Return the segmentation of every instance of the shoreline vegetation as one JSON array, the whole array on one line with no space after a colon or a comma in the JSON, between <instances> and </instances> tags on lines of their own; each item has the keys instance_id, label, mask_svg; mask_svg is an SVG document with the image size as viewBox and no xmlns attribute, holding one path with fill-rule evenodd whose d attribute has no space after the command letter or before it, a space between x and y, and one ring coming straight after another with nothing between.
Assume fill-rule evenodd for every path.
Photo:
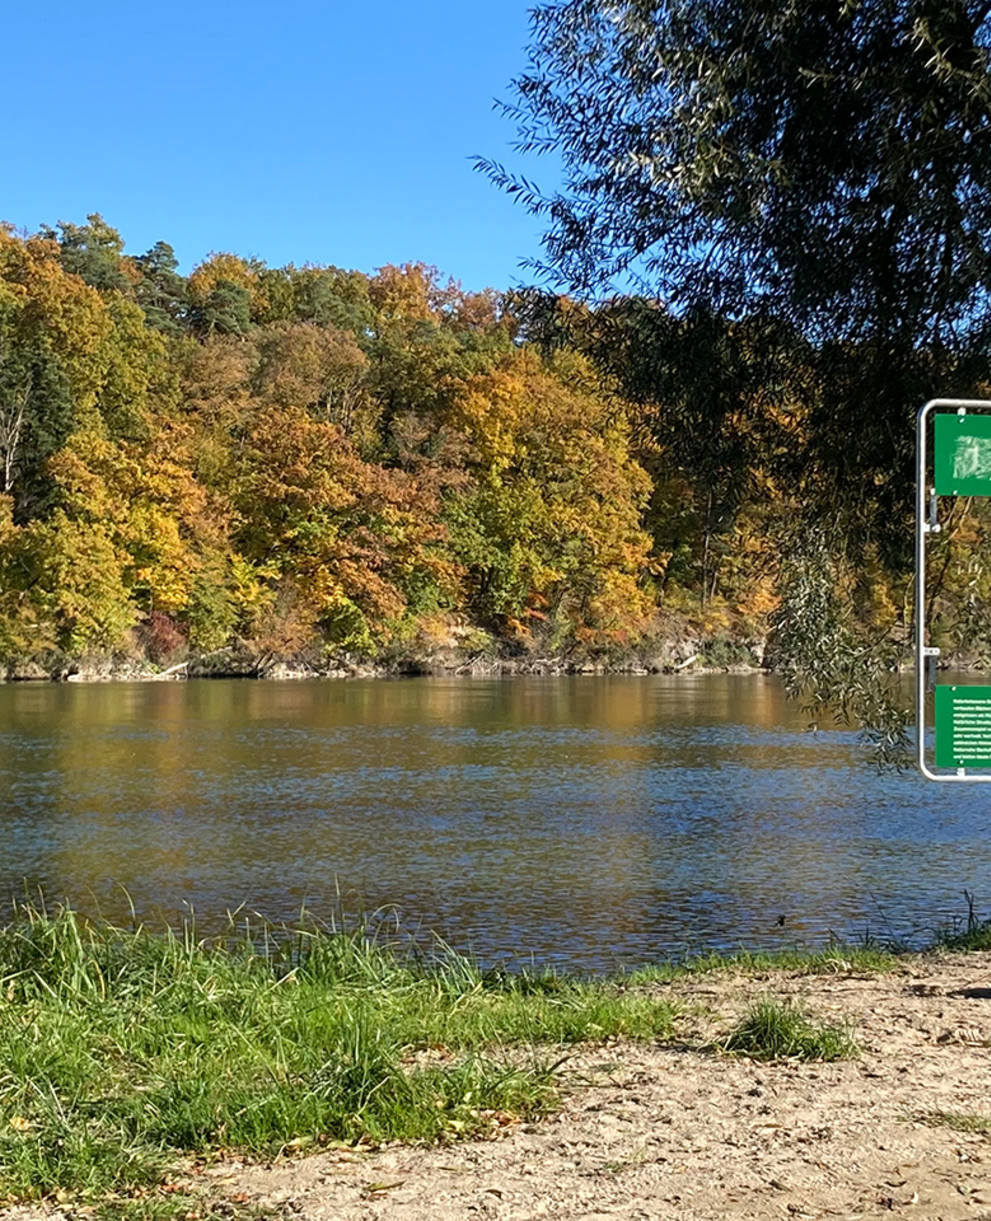
<instances>
[{"instance_id":1,"label":"shoreline vegetation","mask_svg":"<svg viewBox=\"0 0 991 1221\"><path fill-rule=\"evenodd\" d=\"M578 1047L632 1042L770 1062L830 1061L858 1055L856 1030L810 1017L799 1005L770 998L770 980L783 973L857 978L898 969L907 957L895 947L836 945L819 951L714 955L597 980L539 971L484 970L440 942L427 952L384 942L371 928L328 929L302 920L292 928L232 918L224 935L202 939L192 923L162 932L86 920L71 910L20 906L0 930L0 1205L33 1202L67 1216L164 1221L165 1217L269 1217L234 1200L207 1201L195 1176L217 1160L286 1158L322 1151L370 1150L398 1142L425 1145L494 1137L552 1114L561 1104L564 1066ZM698 1034L707 977L746 980L751 1002L738 1021ZM942 948L991 950L991 928L971 912L967 927L938 940Z\"/></svg>"},{"instance_id":2,"label":"shoreline vegetation","mask_svg":"<svg viewBox=\"0 0 991 1221\"><path fill-rule=\"evenodd\" d=\"M92 655L73 660L58 656L11 663L0 669L0 685L43 682L94 683L117 682L179 682L196 679L246 679L266 681L431 678L455 677L488 678L629 675L698 676L716 674L778 675L787 682L769 659L764 642L732 642L720 637L710 641L687 639L665 642L660 648L614 651L608 656L577 653L543 655L539 652L493 647L471 652L448 647L416 655L403 654L375 659L345 656L336 658L261 656L231 648L194 656L166 666L132 656ZM981 672L987 669L986 657L948 651L940 660L940 670ZM914 659L907 657L891 661L891 674L914 671Z\"/></svg>"}]
</instances>

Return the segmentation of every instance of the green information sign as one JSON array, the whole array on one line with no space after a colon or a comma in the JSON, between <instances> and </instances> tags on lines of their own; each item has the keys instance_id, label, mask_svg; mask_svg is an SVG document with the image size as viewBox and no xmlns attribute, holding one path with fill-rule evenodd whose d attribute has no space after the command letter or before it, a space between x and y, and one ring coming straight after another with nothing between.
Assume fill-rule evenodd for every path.
<instances>
[{"instance_id":1,"label":"green information sign","mask_svg":"<svg viewBox=\"0 0 991 1221\"><path fill-rule=\"evenodd\" d=\"M961 415L941 413L934 415L934 486L938 495L971 496L991 496L991 415L971 413Z\"/></svg>"},{"instance_id":2,"label":"green information sign","mask_svg":"<svg viewBox=\"0 0 991 1221\"><path fill-rule=\"evenodd\" d=\"M939 685L935 687L935 737L937 766L951 768L991 768L991 686Z\"/></svg>"}]
</instances>

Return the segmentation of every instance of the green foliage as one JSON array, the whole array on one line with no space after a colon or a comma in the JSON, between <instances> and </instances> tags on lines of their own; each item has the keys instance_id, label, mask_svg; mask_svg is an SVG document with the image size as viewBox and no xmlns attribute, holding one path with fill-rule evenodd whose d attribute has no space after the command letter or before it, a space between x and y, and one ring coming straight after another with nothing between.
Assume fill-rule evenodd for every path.
<instances>
[{"instance_id":1,"label":"green foliage","mask_svg":"<svg viewBox=\"0 0 991 1221\"><path fill-rule=\"evenodd\" d=\"M196 331L205 336L216 334L244 335L250 328L250 294L244 286L225 279L220 279L198 300L190 307L189 316L191 324Z\"/></svg>"},{"instance_id":2,"label":"green foliage","mask_svg":"<svg viewBox=\"0 0 991 1221\"><path fill-rule=\"evenodd\" d=\"M14 498L15 519L25 521L50 507L51 486L44 464L70 434L75 418L88 410L100 379L96 358L108 332L96 294L66 278L56 260L53 246L39 242L21 243L0 228L0 475L0 489Z\"/></svg>"},{"instance_id":3,"label":"green foliage","mask_svg":"<svg viewBox=\"0 0 991 1221\"><path fill-rule=\"evenodd\" d=\"M167 242L159 241L146 254L135 258L134 263L140 276L134 288L135 300L141 308L149 326L170 335L180 334L188 309L188 293L185 279L177 272L178 264L172 247Z\"/></svg>"},{"instance_id":4,"label":"green foliage","mask_svg":"<svg viewBox=\"0 0 991 1221\"><path fill-rule=\"evenodd\" d=\"M81 226L59 221L58 232L47 226L41 228L40 235L49 240L58 242L60 262L66 271L81 278L85 283L105 293L129 291L130 284L122 263L123 241L119 233L107 224L98 213L87 215L87 225Z\"/></svg>"},{"instance_id":5,"label":"green foliage","mask_svg":"<svg viewBox=\"0 0 991 1221\"><path fill-rule=\"evenodd\" d=\"M237 626L239 606L228 555L207 552L201 556L189 589L188 600L182 612L182 620L188 632L189 643L195 649L208 653L220 650L230 640Z\"/></svg>"},{"instance_id":6,"label":"green foliage","mask_svg":"<svg viewBox=\"0 0 991 1221\"><path fill-rule=\"evenodd\" d=\"M136 619L138 612L129 598L125 574L125 560L107 523L85 523L74 520L58 508L46 520L33 522L13 537L8 555L19 570L20 606L28 609L37 634L27 655L34 656L50 640L69 658L76 658L93 650L110 651Z\"/></svg>"},{"instance_id":7,"label":"green foliage","mask_svg":"<svg viewBox=\"0 0 991 1221\"><path fill-rule=\"evenodd\" d=\"M604 394L584 362L560 357L547 367L531 352L502 359L489 373L467 381L456 392L448 420L467 442L467 465L474 478L469 496L460 495L449 518L455 550L465 566L474 609L486 618L515 622L519 631L527 620L565 613L573 628L604 632L626 628L633 631L647 607L637 583L646 565L650 542L640 529L640 515L646 499L647 479L630 452L628 427L621 409Z\"/></svg>"},{"instance_id":8,"label":"green foliage","mask_svg":"<svg viewBox=\"0 0 991 1221\"><path fill-rule=\"evenodd\" d=\"M167 350L160 336L146 326L146 317L138 305L116 296L107 304L107 313L112 325L105 347L106 364L98 399L99 413L109 436L124 440L139 440L148 437L151 412L162 409L153 396L167 383L166 363Z\"/></svg>"},{"instance_id":9,"label":"green foliage","mask_svg":"<svg viewBox=\"0 0 991 1221\"><path fill-rule=\"evenodd\" d=\"M723 1048L728 1052L763 1061L795 1060L810 1061L831 1061L850 1058L856 1054L856 1047L847 1029L814 1023L794 1005L769 998L757 1002L724 1041Z\"/></svg>"},{"instance_id":10,"label":"green foliage","mask_svg":"<svg viewBox=\"0 0 991 1221\"><path fill-rule=\"evenodd\" d=\"M768 299L777 311L846 341L902 330L954 346L961 329L980 329L985 318L991 203L987 171L991 147L976 135L986 123L991 102L988 77L988 13L976 2L869 0L856 4L759 1L742 7L725 0L668 0L660 4L566 0L538 6L532 15L531 68L514 83L519 105L508 108L526 151L555 152L564 160L565 188L549 199L484 162L489 171L550 222L545 242L554 270L574 284L597 283L632 264L642 266L664 299L692 307L701 302L731 314Z\"/></svg>"},{"instance_id":11,"label":"green foliage","mask_svg":"<svg viewBox=\"0 0 991 1221\"><path fill-rule=\"evenodd\" d=\"M855 615L850 596L844 597L844 586L850 584L850 567L837 563L820 530L813 528L792 543L784 574L784 595L781 607L772 620L774 662L792 696L803 699L811 715L825 708L842 723L862 728L878 762L904 764L908 753L907 727L910 715L899 689L898 665L906 642L879 624Z\"/></svg>"}]
</instances>

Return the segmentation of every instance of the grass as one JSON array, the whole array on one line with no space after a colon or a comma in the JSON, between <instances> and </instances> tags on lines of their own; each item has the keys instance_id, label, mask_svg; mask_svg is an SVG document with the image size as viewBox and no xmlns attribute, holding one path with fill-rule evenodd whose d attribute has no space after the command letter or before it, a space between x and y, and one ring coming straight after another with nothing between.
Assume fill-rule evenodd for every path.
<instances>
[{"instance_id":1,"label":"grass","mask_svg":"<svg viewBox=\"0 0 991 1221\"><path fill-rule=\"evenodd\" d=\"M723 1043L724 1050L764 1061L800 1060L805 1061L832 1061L850 1058L856 1054L856 1046L849 1031L845 1028L820 1024L813 1021L794 1005L770 998L757 1001Z\"/></svg>"},{"instance_id":2,"label":"grass","mask_svg":"<svg viewBox=\"0 0 991 1221\"><path fill-rule=\"evenodd\" d=\"M819 952L736 953L656 966L611 980L585 981L548 972L487 972L441 945L428 957L387 945L367 930L231 925L223 936L202 940L192 924L159 932L85 920L71 911L22 906L0 931L0 1204L49 1197L98 1221L164 1221L195 1216L204 1221L271 1221L279 1215L236 1201L209 1200L191 1172L170 1183L178 1168L236 1151L248 1157L298 1153L336 1144L371 1146L389 1141L435 1142L489 1134L516 1120L540 1116L556 1105L556 1072L572 1044L621 1038L674 1041L678 1011L653 986L723 970L757 977L781 969L820 973L886 971L897 963L897 955L875 948L834 946ZM856 1052L848 1030L817 1025L792 1006L768 1000L759 1002L719 1046L761 1060L833 1060ZM971 919L968 934L985 929Z\"/></svg>"},{"instance_id":3,"label":"grass","mask_svg":"<svg viewBox=\"0 0 991 1221\"><path fill-rule=\"evenodd\" d=\"M969 1113L934 1110L921 1113L916 1117L919 1122L936 1127L946 1127L959 1132L991 1136L991 1117Z\"/></svg>"},{"instance_id":4,"label":"grass","mask_svg":"<svg viewBox=\"0 0 991 1221\"><path fill-rule=\"evenodd\" d=\"M942 948L965 951L982 951L991 950L991 918L980 918L977 913L974 896L965 889L963 893L967 906L967 915L964 923L958 923L938 932L935 941L936 945Z\"/></svg>"},{"instance_id":5,"label":"grass","mask_svg":"<svg viewBox=\"0 0 991 1221\"><path fill-rule=\"evenodd\" d=\"M564 1046L589 1039L667 1037L673 1028L672 1005L617 983L586 983L545 975L486 975L468 960L443 950L429 964L392 949L360 931L242 929L211 941L198 940L192 927L161 933L85 922L71 910L47 913L23 907L0 933L0 1200L59 1195L98 1202L115 1194L139 1200L183 1154L206 1154L227 1148L265 1156L329 1142L435 1141L491 1132L513 1119L540 1115L554 1104L554 1069Z\"/></svg>"},{"instance_id":6,"label":"grass","mask_svg":"<svg viewBox=\"0 0 991 1221\"><path fill-rule=\"evenodd\" d=\"M119 1196L105 1199L94 1205L81 1205L79 1212L69 1214L91 1221L290 1221L285 1210L221 1199L209 1199L203 1191L182 1191L166 1194L151 1192L133 1197Z\"/></svg>"}]
</instances>

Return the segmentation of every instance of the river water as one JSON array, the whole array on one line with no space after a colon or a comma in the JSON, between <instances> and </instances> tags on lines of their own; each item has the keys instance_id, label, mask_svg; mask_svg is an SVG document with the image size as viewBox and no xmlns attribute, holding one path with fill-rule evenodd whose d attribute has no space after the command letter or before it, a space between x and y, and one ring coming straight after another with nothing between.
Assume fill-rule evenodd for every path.
<instances>
[{"instance_id":1,"label":"river water","mask_svg":"<svg viewBox=\"0 0 991 1221\"><path fill-rule=\"evenodd\" d=\"M611 970L712 948L783 947L868 936L923 938L965 912L964 889L991 908L991 797L983 786L936 786L911 773L878 775L849 731L809 731L801 712L766 675L305 682L193 681L186 683L0 686L0 898L38 892L114 918L177 919L193 908L204 929L239 905L276 920L293 919L304 906L318 917L380 911L422 937L435 934L488 963L530 961L582 970Z\"/></svg>"}]
</instances>

